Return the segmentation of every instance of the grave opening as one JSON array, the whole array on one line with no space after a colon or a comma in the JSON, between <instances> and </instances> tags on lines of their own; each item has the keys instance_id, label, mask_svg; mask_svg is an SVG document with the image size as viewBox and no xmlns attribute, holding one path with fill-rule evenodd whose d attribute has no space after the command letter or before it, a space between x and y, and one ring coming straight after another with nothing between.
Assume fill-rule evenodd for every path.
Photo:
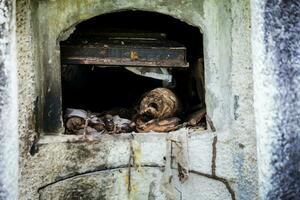
<instances>
[{"instance_id":1,"label":"grave opening","mask_svg":"<svg viewBox=\"0 0 300 200\"><path fill-rule=\"evenodd\" d=\"M206 129L205 110L204 71L202 35L199 29L170 16L152 12L140 11L123 11L98 16L78 24L73 34L67 40L60 42L61 52L62 90L62 103L66 133L73 134L103 133L144 132L152 131L161 132L168 132L183 127L196 127Z\"/></svg>"}]
</instances>

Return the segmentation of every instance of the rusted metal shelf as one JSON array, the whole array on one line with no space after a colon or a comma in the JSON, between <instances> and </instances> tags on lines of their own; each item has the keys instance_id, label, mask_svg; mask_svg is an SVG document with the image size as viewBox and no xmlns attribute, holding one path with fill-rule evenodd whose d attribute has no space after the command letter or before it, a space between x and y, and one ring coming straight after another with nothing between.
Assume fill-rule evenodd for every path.
<instances>
[{"instance_id":1,"label":"rusted metal shelf","mask_svg":"<svg viewBox=\"0 0 300 200\"><path fill-rule=\"evenodd\" d=\"M154 67L189 67L186 58L186 47L177 42L154 38L115 37L103 39L95 37L69 40L61 43L61 62L66 65L79 64L94 65L117 66L131 66Z\"/></svg>"}]
</instances>

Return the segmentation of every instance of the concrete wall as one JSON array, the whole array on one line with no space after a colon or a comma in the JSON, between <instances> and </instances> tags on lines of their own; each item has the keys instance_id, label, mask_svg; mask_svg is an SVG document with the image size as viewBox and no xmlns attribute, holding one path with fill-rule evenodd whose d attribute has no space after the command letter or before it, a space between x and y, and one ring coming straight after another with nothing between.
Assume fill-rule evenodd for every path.
<instances>
[{"instance_id":1,"label":"concrete wall","mask_svg":"<svg viewBox=\"0 0 300 200\"><path fill-rule=\"evenodd\" d=\"M250 35L250 18L249 1L227 0L175 0L164 1L158 0L110 0L49 0L41 1L19 0L17 4L17 29L20 113L19 126L21 145L21 162L20 195L21 199L70 199L74 198L131 199L198 199L257 199L258 190L257 186L256 151L253 111L252 77ZM72 27L81 21L108 12L132 9L159 12L174 17L200 29L204 37L204 46L206 89L206 101L208 113L216 128L216 132L207 131L188 133L185 129L168 135L155 133L115 136L106 136L94 142L88 142L69 136L63 136L60 129L53 130L52 136L45 136L39 127L46 121L37 118L37 113L42 114L45 96L60 93L59 50L58 41L71 33ZM184 150L189 164L189 179L183 184L177 180L177 169L168 158L171 157L170 145L174 144L173 137L177 138L179 134L187 137L181 142L187 144ZM131 154L138 159L132 168L128 169L128 161ZM132 154L130 148L133 142L137 147ZM165 179L173 176L171 184ZM53 101L60 102L60 97ZM60 112L54 114L59 116Z\"/></svg>"},{"instance_id":2,"label":"concrete wall","mask_svg":"<svg viewBox=\"0 0 300 200\"><path fill-rule=\"evenodd\" d=\"M274 0L256 0L252 2L253 33L252 38L253 53L255 104L254 103L256 121L259 176L260 199L299 199L300 193L300 175L299 171L300 145L300 136L299 109L300 101L299 96L300 88L300 69L299 64L300 60L299 53L300 37L299 33L300 7L299 1L295 0L286 1Z\"/></svg>"},{"instance_id":3,"label":"concrete wall","mask_svg":"<svg viewBox=\"0 0 300 200\"><path fill-rule=\"evenodd\" d=\"M17 111L17 81L16 58L16 54L15 47L16 49L15 20L15 1L5 0L0 2L0 54L0 199L4 200L8 199L15 200L18 198L18 140L17 122L18 120Z\"/></svg>"}]
</instances>

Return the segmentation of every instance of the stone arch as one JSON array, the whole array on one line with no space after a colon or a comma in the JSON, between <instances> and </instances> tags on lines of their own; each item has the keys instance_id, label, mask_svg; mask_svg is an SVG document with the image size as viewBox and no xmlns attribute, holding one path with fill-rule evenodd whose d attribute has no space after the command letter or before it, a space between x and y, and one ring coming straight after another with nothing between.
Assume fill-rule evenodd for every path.
<instances>
[{"instance_id":1,"label":"stone arch","mask_svg":"<svg viewBox=\"0 0 300 200\"><path fill-rule=\"evenodd\" d=\"M125 7L117 8L103 7L100 11L96 12L90 12L82 13L82 15L72 18L67 17L66 22L60 28L60 29L57 34L57 40L59 41L62 39L66 39L66 37L74 31L74 27L80 23L91 19L95 17L111 13L115 13L127 11L141 11L157 13L164 15L166 15L185 23L188 25L193 26L199 28L200 31L203 35L205 32L205 27L204 20L203 16L199 15L197 16L199 17L192 17L177 15L179 14L175 11L168 9L157 9L153 8L156 6L148 7L140 7L136 6L136 7L132 6L134 7Z\"/></svg>"},{"instance_id":2,"label":"stone arch","mask_svg":"<svg viewBox=\"0 0 300 200\"><path fill-rule=\"evenodd\" d=\"M164 15L169 16L186 24L198 28L202 34L204 34L205 26L203 22L205 20L201 17L198 18L198 21L193 18L191 19L187 17L181 17L177 15L173 12L169 10L160 10L140 8L131 7L129 8L125 8L110 10L109 9L99 13L86 13L83 18L79 17L80 18L69 19L69 23L65 24L64 26L59 29L61 29L59 33L57 33L57 44L60 41L67 39L71 33L75 30L76 25L77 25L84 22L89 20L95 17L107 14L111 14L116 13L130 11L142 11L154 13L158 13Z\"/></svg>"}]
</instances>

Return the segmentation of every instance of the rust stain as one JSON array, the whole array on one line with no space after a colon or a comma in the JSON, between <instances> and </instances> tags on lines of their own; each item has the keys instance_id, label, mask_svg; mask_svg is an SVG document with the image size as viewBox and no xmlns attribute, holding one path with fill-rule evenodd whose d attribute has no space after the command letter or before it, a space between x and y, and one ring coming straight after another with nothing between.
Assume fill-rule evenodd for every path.
<instances>
[{"instance_id":1,"label":"rust stain","mask_svg":"<svg viewBox=\"0 0 300 200\"><path fill-rule=\"evenodd\" d=\"M128 200L131 200L136 199L134 198L136 193L138 192L137 185L132 183L131 177L132 179L131 175L127 174L126 173L124 177L125 183L126 188L130 188L130 190L128 190Z\"/></svg>"},{"instance_id":2,"label":"rust stain","mask_svg":"<svg viewBox=\"0 0 300 200\"><path fill-rule=\"evenodd\" d=\"M139 172L141 172L141 147L139 143L135 140L132 140L132 144L131 144L132 146L133 154L134 168Z\"/></svg>"},{"instance_id":3,"label":"rust stain","mask_svg":"<svg viewBox=\"0 0 300 200\"><path fill-rule=\"evenodd\" d=\"M137 52L135 51L131 51L130 54L130 59L133 61L138 60L139 57Z\"/></svg>"}]
</instances>

